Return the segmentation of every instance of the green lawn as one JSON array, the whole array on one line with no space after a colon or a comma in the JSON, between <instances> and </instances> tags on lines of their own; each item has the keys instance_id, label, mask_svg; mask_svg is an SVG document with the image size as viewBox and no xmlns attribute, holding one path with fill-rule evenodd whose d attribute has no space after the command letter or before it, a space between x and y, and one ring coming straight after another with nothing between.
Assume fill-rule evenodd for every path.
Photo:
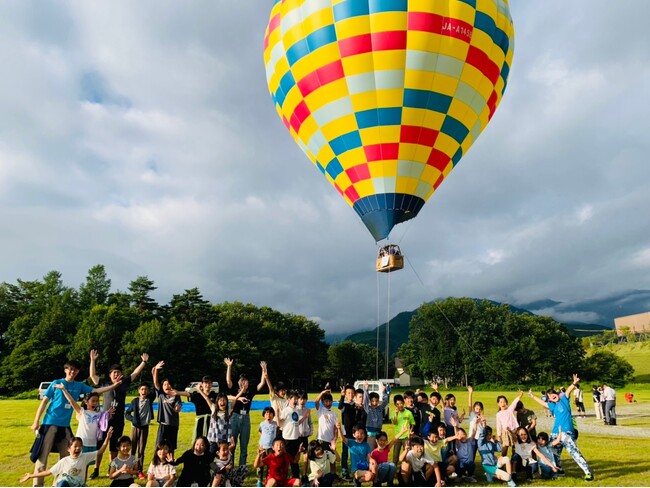
<instances>
[{"instance_id":1,"label":"green lawn","mask_svg":"<svg viewBox=\"0 0 650 488\"><path fill-rule=\"evenodd\" d=\"M622 357L632 364L635 370L635 381L641 383L650 383L650 341L640 342L604 345L604 349L609 350ZM594 349L589 349L588 354L592 352Z\"/></svg>"},{"instance_id":2,"label":"green lawn","mask_svg":"<svg viewBox=\"0 0 650 488\"><path fill-rule=\"evenodd\" d=\"M650 438L629 438L613 436L596 436L581 433L579 445L583 453L592 466L596 475L596 483L587 483L582 480L581 472L565 452L563 458L567 476L556 482L555 486L650 486ZM29 460L29 449L33 441L33 433L29 429L38 404L37 400L10 400L0 400L0 486L19 486L18 479L26 472L34 470ZM638 401L635 405L620 405L619 414L625 415L618 423L625 426L650 428L650 388L646 385L633 390ZM179 453L190 447L191 433L195 415L182 413L181 418L181 428L179 436ZM496 411L496 397L500 392L480 392L475 392L475 399L484 402L488 418L494 418ZM253 412L251 416L253 431L248 458L250 465L253 461L257 442L257 426L261 420L260 412ZM146 462L151 461L155 440L156 425L151 431ZM452 391L457 395L459 410L464 409L467 402L467 392ZM89 482L90 486L107 486L107 477ZM549 486L550 482L533 481L528 486ZM641 415L626 415L632 409L640 409ZM101 474L106 475L108 464L104 460ZM393 426L385 425L387 432L392 436ZM479 484L485 485L485 478L478 474ZM510 400L516 395L511 392L503 392ZM50 465L57 461L57 456L50 455ZM538 408L524 400L534 410L543 416ZM248 478L248 485L254 485L254 476ZM594 418L579 421L597 423ZM45 485L51 485L52 478L47 478ZM73 420L73 432L77 428ZM505 486L502 482L494 485Z\"/></svg>"}]
</instances>

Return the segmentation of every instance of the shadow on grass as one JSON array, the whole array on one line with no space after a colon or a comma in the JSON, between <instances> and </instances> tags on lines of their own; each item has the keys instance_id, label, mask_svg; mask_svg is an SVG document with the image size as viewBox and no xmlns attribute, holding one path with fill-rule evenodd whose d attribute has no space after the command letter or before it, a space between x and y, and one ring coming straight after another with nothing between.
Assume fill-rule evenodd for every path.
<instances>
[{"instance_id":1,"label":"shadow on grass","mask_svg":"<svg viewBox=\"0 0 650 488\"><path fill-rule=\"evenodd\" d=\"M614 458L610 461L605 461L599 460L589 463L595 475L596 479L607 479L616 480L628 476L646 474L650 471L650 459L643 459L624 461L618 461Z\"/></svg>"},{"instance_id":2,"label":"shadow on grass","mask_svg":"<svg viewBox=\"0 0 650 488\"><path fill-rule=\"evenodd\" d=\"M647 474L650 470L650 459L622 461L610 460L597 460L589 463L596 480L591 486L601 486L601 483L610 486L647 486ZM567 476L560 477L557 481L543 480L536 477L534 480L526 480L519 476L515 477L517 485L530 486L582 486L588 484L583 479L585 473L569 458L563 458L562 464ZM478 463L475 476L478 481L478 486L486 486L487 484L482 466ZM477 486L459 480L455 486Z\"/></svg>"}]
</instances>

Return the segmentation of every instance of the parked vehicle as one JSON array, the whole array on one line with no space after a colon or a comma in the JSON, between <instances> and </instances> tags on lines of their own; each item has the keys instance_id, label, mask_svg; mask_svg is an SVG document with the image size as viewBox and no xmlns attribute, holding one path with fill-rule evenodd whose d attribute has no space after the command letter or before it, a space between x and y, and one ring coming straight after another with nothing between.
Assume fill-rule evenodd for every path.
<instances>
[{"instance_id":1,"label":"parked vehicle","mask_svg":"<svg viewBox=\"0 0 650 488\"><path fill-rule=\"evenodd\" d=\"M190 394L196 391L197 391L198 386L202 383L200 381L196 382L192 382L185 388L185 392L190 393ZM212 391L216 393L219 393L219 383L213 380L211 390Z\"/></svg>"},{"instance_id":2,"label":"parked vehicle","mask_svg":"<svg viewBox=\"0 0 650 488\"><path fill-rule=\"evenodd\" d=\"M386 384L381 381L375 380L357 380L354 384L354 389L363 389L366 382L368 383L368 393L375 392L380 395L380 402L381 400L381 384ZM386 391L389 397L389 401L387 405L384 410L384 423L390 422L390 415L389 411L390 401L390 385L386 385Z\"/></svg>"},{"instance_id":3,"label":"parked vehicle","mask_svg":"<svg viewBox=\"0 0 650 488\"><path fill-rule=\"evenodd\" d=\"M41 382L38 388L38 392L37 396L38 400L42 400L43 396L45 392L48 388L50 386L51 382Z\"/></svg>"}]
</instances>

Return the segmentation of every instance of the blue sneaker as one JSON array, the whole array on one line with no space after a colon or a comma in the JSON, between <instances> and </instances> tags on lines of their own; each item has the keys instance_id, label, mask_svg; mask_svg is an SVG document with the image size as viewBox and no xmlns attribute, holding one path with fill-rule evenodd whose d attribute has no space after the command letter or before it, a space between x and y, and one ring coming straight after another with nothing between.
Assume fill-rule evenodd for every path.
<instances>
[{"instance_id":1,"label":"blue sneaker","mask_svg":"<svg viewBox=\"0 0 650 488\"><path fill-rule=\"evenodd\" d=\"M516 487L517 486L515 482L512 479L507 482L508 486L512 487Z\"/></svg>"}]
</instances>

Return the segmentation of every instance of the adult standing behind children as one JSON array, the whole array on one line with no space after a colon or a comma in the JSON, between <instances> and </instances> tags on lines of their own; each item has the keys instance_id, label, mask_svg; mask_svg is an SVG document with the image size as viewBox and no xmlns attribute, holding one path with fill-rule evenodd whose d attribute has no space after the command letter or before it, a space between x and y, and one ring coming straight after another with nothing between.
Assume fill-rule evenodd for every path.
<instances>
[{"instance_id":1,"label":"adult standing behind children","mask_svg":"<svg viewBox=\"0 0 650 488\"><path fill-rule=\"evenodd\" d=\"M594 404L595 415L598 420L602 420L604 418L603 413L603 407L601 401L601 391L599 387L593 384L592 389L592 397Z\"/></svg>"},{"instance_id":2,"label":"adult standing behind children","mask_svg":"<svg viewBox=\"0 0 650 488\"><path fill-rule=\"evenodd\" d=\"M579 384L577 384L573 392L574 397L574 401L577 408L577 414L580 415L581 413L583 418L586 418L586 414L585 410L584 401L583 391L581 389Z\"/></svg>"},{"instance_id":3,"label":"adult standing behind children","mask_svg":"<svg viewBox=\"0 0 650 488\"><path fill-rule=\"evenodd\" d=\"M594 477L587 462L575 443L576 437L571 410L570 397L572 391L579 380L578 376L573 374L573 384L566 389L566 393L559 393L553 389L549 389L546 393L549 402L545 402L538 398L530 390L528 395L544 407L548 408L555 418L554 424L551 436L552 442L560 437L560 441L555 447L555 461L558 468L561 469L561 456L562 448L565 447L573 459L584 472L586 481L593 481Z\"/></svg>"},{"instance_id":4,"label":"adult standing behind children","mask_svg":"<svg viewBox=\"0 0 650 488\"><path fill-rule=\"evenodd\" d=\"M226 383L232 395L236 395L242 387L246 387L245 391L234 404L230 421L231 421L232 434L236 446L239 445L240 452L239 459L239 466L247 465L247 450L251 432L250 413L251 403L254 397L263 387L265 383L264 371L266 367L266 363L261 361L262 372L260 381L255 388L251 387L247 376L243 373L240 374L237 386L232 382L232 367L234 360L228 357L223 359L227 367L226 376Z\"/></svg>"},{"instance_id":5,"label":"adult standing behind children","mask_svg":"<svg viewBox=\"0 0 650 488\"><path fill-rule=\"evenodd\" d=\"M66 389L72 397L76 399L91 392L101 393L118 387L119 383L101 388L94 388L84 383L75 380L80 370L80 364L73 360L68 360L64 365L65 377L52 382L45 392L37 410L34 421L30 428L37 436L30 458L35 465L34 474L47 470L47 462L48 456L52 450L57 450L61 459L68 455L68 441L73 438L70 426L70 422L73 410L61 389L55 385L63 383ZM43 486L43 477L34 477L33 486ZM42 425L39 421L45 412Z\"/></svg>"},{"instance_id":6,"label":"adult standing behind children","mask_svg":"<svg viewBox=\"0 0 650 488\"><path fill-rule=\"evenodd\" d=\"M601 396L601 402L604 398L604 415L605 421L603 422L607 425L616 425L616 413L615 409L616 403L616 393L614 389L604 383L602 387L603 389Z\"/></svg>"},{"instance_id":7,"label":"adult standing behind children","mask_svg":"<svg viewBox=\"0 0 650 488\"><path fill-rule=\"evenodd\" d=\"M140 374L147 363L149 356L146 352L141 354L141 361L138 366L134 369L130 375L124 376L122 366L118 364L113 364L109 369L109 374L108 379L100 383L100 379L96 372L96 361L99 356L98 350L92 349L90 355L90 379L94 385L102 387L117 384L117 387L105 392L103 396L103 411L107 411L113 407L115 412L109 420L108 427L113 427L113 435L111 439L109 447L111 461L117 456L118 450L118 440L122 437L125 424L125 419L126 395L132 383ZM98 455L95 468L89 479L95 479L98 475L103 455Z\"/></svg>"}]
</instances>

